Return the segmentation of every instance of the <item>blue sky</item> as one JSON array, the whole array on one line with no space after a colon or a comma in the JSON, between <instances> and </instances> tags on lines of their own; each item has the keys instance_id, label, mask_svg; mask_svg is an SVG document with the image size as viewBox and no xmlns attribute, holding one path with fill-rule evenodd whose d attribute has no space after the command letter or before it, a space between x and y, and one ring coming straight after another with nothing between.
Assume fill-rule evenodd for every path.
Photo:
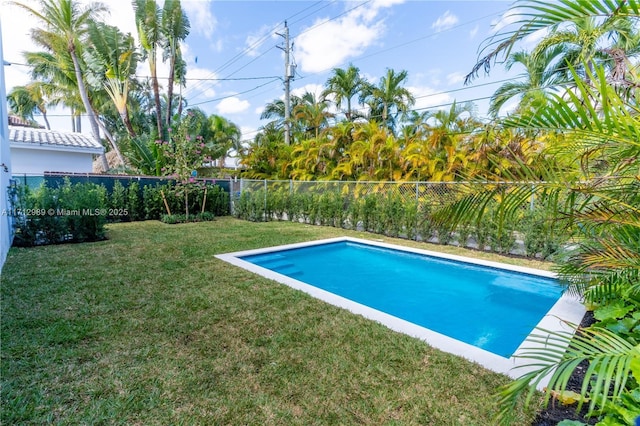
<instances>
[{"instance_id":1,"label":"blue sky","mask_svg":"<svg viewBox=\"0 0 640 426\"><path fill-rule=\"evenodd\" d=\"M390 68L409 71L407 85L417 99L415 109L446 108L455 100L459 102L488 97L506 78L517 78L521 70L514 69L507 75L500 66L495 67L487 78L483 74L469 86L464 86L463 79L475 64L481 44L509 19L505 14L511 1L423 1L383 0L335 1L232 1L182 0L191 23L191 32L182 48L188 65L187 86L183 93L191 105L226 117L241 127L244 139L252 139L259 127L265 123L258 118L265 104L283 96L284 59L282 50L283 38L275 34L284 32L284 20L288 23L293 48L292 60L297 66L296 78L291 83L292 92L297 95L307 91L319 93L334 67L346 68L350 64L357 66L362 74L374 83ZM16 7L2 4L2 33L6 60L15 64L5 69L7 89L28 82L28 68L20 65L23 61L20 51L33 50L27 29L35 25L35 21ZM135 35L135 25L130 1L114 0L106 2L112 11L105 20ZM50 112L53 126L61 130L69 130L68 111L55 110ZM476 103L480 117L486 116L488 100L480 100ZM139 66L138 75L149 76L148 65L144 63ZM166 67L161 67L159 76L167 77Z\"/></svg>"}]
</instances>

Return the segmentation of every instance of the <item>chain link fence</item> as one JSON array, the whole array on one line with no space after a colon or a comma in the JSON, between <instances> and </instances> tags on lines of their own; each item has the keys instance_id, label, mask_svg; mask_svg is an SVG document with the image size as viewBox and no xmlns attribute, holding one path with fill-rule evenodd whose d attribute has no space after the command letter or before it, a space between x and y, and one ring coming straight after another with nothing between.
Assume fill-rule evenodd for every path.
<instances>
[{"instance_id":1,"label":"chain link fence","mask_svg":"<svg viewBox=\"0 0 640 426\"><path fill-rule=\"evenodd\" d=\"M397 197L406 203L413 202L433 208L451 204L471 192L483 189L482 187L501 187L506 191L512 188L524 185L531 186L531 183L489 182L484 184L461 182L386 182L364 181L304 181L282 180L261 180L240 179L231 182L232 203L238 200L243 192L255 192L259 191L264 194L265 209L268 203L270 194L286 192L290 194L312 194L335 193L345 197L356 199L372 194L384 195ZM521 207L533 210L535 206L535 197L532 196L527 204Z\"/></svg>"},{"instance_id":2,"label":"chain link fence","mask_svg":"<svg viewBox=\"0 0 640 426\"><path fill-rule=\"evenodd\" d=\"M502 253L523 254L545 258L556 252L567 233L560 231L559 211L547 208L551 203L545 198L544 183L498 182L477 183L459 182L387 182L331 181L255 180L242 179L231 181L231 195L232 213L237 217L253 221L286 220L366 231L397 237L484 249ZM452 230L448 224L434 219L435 211L462 200L471 211L482 209L490 213L484 215L481 223L463 224ZM507 193L523 194L510 207L513 214L510 220L505 219L496 202ZM475 195L490 193L488 197L475 199Z\"/></svg>"}]
</instances>

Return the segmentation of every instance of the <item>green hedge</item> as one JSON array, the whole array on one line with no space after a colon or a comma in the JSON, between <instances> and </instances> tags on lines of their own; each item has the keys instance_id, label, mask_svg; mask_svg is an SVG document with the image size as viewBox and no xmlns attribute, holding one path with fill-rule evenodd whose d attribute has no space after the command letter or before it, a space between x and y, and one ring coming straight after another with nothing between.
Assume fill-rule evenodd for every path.
<instances>
[{"instance_id":1,"label":"green hedge","mask_svg":"<svg viewBox=\"0 0 640 426\"><path fill-rule=\"evenodd\" d=\"M107 198L105 187L92 184L78 184L72 185L67 180L63 185L55 188L49 188L44 184L34 191L30 190L27 186L20 186L13 189L12 194L15 200L13 215L14 219L14 246L29 246L70 242L78 242L104 240L105 234L104 226L106 222Z\"/></svg>"},{"instance_id":2,"label":"green hedge","mask_svg":"<svg viewBox=\"0 0 640 426\"><path fill-rule=\"evenodd\" d=\"M489 205L489 211L482 223L472 225L466 224L454 230L436 223L432 218L433 208L430 204L404 200L401 195L392 193L372 193L359 197L344 195L337 191L327 191L320 193L305 192L295 193L284 187L267 193L263 190L242 192L234 204L233 216L251 221L288 220L320 225L367 231L390 236L470 247L507 254L513 252L518 237L523 240L524 254L529 257L549 258L556 254L569 237L549 215L541 201L540 207L532 211L524 209L520 220L516 223L503 223L497 211Z\"/></svg>"},{"instance_id":3,"label":"green hedge","mask_svg":"<svg viewBox=\"0 0 640 426\"><path fill-rule=\"evenodd\" d=\"M34 191L27 186L20 185L10 189L13 203L14 246L29 246L75 242L97 241L105 238L105 225L109 222L148 220L160 220L164 218L167 223L178 223L188 221L212 220L216 216L229 215L229 195L220 187L214 184L201 182L182 184L172 182L141 187L136 181L125 187L117 180L110 194L104 186L93 183L72 183L67 178L61 186L49 187L44 183Z\"/></svg>"}]
</instances>

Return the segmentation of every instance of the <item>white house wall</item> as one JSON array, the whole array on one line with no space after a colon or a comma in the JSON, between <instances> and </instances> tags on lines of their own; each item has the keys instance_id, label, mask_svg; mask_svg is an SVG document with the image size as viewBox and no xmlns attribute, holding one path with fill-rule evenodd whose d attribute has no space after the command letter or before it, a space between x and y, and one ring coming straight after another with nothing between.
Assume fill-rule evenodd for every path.
<instances>
[{"instance_id":1,"label":"white house wall","mask_svg":"<svg viewBox=\"0 0 640 426\"><path fill-rule=\"evenodd\" d=\"M10 247L12 242L11 216L7 214L9 209L8 202L8 188L12 170L9 144L8 119L5 85L4 61L2 45L2 37L0 37L0 139L0 273ZM1 24L0 26L0 35L1 33Z\"/></svg>"},{"instance_id":2,"label":"white house wall","mask_svg":"<svg viewBox=\"0 0 640 426\"><path fill-rule=\"evenodd\" d=\"M19 176L24 174L31 175L42 175L45 171L52 172L91 173L93 169L93 163L92 154L75 152L48 150L24 149L11 146L12 172L14 176Z\"/></svg>"}]
</instances>

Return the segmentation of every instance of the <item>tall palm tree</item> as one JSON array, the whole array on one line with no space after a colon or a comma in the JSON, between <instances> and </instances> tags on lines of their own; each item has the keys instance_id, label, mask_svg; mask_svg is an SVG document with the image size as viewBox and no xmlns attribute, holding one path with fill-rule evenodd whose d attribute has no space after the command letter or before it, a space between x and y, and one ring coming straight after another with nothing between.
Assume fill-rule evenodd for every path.
<instances>
[{"instance_id":1,"label":"tall palm tree","mask_svg":"<svg viewBox=\"0 0 640 426\"><path fill-rule=\"evenodd\" d=\"M395 126L398 116L408 112L409 108L415 103L415 99L408 89L403 86L408 77L408 73L405 69L397 74L393 69L387 69L386 73L380 80L377 86L368 85L363 92L364 98L371 109L370 115L370 119L383 123L390 131L395 131Z\"/></svg>"},{"instance_id":2,"label":"tall palm tree","mask_svg":"<svg viewBox=\"0 0 640 426\"><path fill-rule=\"evenodd\" d=\"M36 17L41 22L42 26L31 30L33 40L38 44L54 54L68 54L72 61L77 87L95 139L100 142L100 132L97 118L90 101L84 80L83 67L81 63L82 39L86 36L88 23L100 14L106 11L106 7L99 3L92 3L82 8L78 2L71 0L39 0L41 12L30 6L15 2L11 3L24 9ZM105 156L103 155L103 166L108 170Z\"/></svg>"},{"instance_id":3,"label":"tall palm tree","mask_svg":"<svg viewBox=\"0 0 640 426\"><path fill-rule=\"evenodd\" d=\"M186 69L183 63L180 47L180 42L184 41L188 35L190 30L190 24L187 16L181 6L180 0L165 0L162 12L161 24L160 29L163 36L163 60L169 60L169 74L167 86L167 109L165 122L168 128L171 124L172 110L173 90L174 82L177 76L180 83L184 82L184 72Z\"/></svg>"},{"instance_id":4,"label":"tall palm tree","mask_svg":"<svg viewBox=\"0 0 640 426\"><path fill-rule=\"evenodd\" d=\"M143 58L148 60L155 107L156 119L156 130L159 138L163 138L162 112L158 79L157 74L158 51L163 41L163 34L161 30L161 22L162 12L155 0L133 0L133 6L138 34L141 46L143 50Z\"/></svg>"},{"instance_id":5,"label":"tall palm tree","mask_svg":"<svg viewBox=\"0 0 640 426\"><path fill-rule=\"evenodd\" d=\"M41 51L37 52L24 52L23 55L27 64L31 67L31 79L41 84L47 93L49 105L53 106L61 104L71 110L71 121L73 132L81 132L81 123L80 116L84 108L83 104L78 92L75 75L71 59L69 55L55 55L49 52Z\"/></svg>"},{"instance_id":6,"label":"tall palm tree","mask_svg":"<svg viewBox=\"0 0 640 426\"><path fill-rule=\"evenodd\" d=\"M326 98L328 96L333 95L336 104L339 108L346 101L346 109L343 110L347 121L352 121L356 118L353 113L352 106L352 99L356 96L360 95L366 84L366 80L360 76L358 68L351 64L347 69L333 68L333 75L329 78L325 84L326 88L322 93L322 97Z\"/></svg>"}]
</instances>

